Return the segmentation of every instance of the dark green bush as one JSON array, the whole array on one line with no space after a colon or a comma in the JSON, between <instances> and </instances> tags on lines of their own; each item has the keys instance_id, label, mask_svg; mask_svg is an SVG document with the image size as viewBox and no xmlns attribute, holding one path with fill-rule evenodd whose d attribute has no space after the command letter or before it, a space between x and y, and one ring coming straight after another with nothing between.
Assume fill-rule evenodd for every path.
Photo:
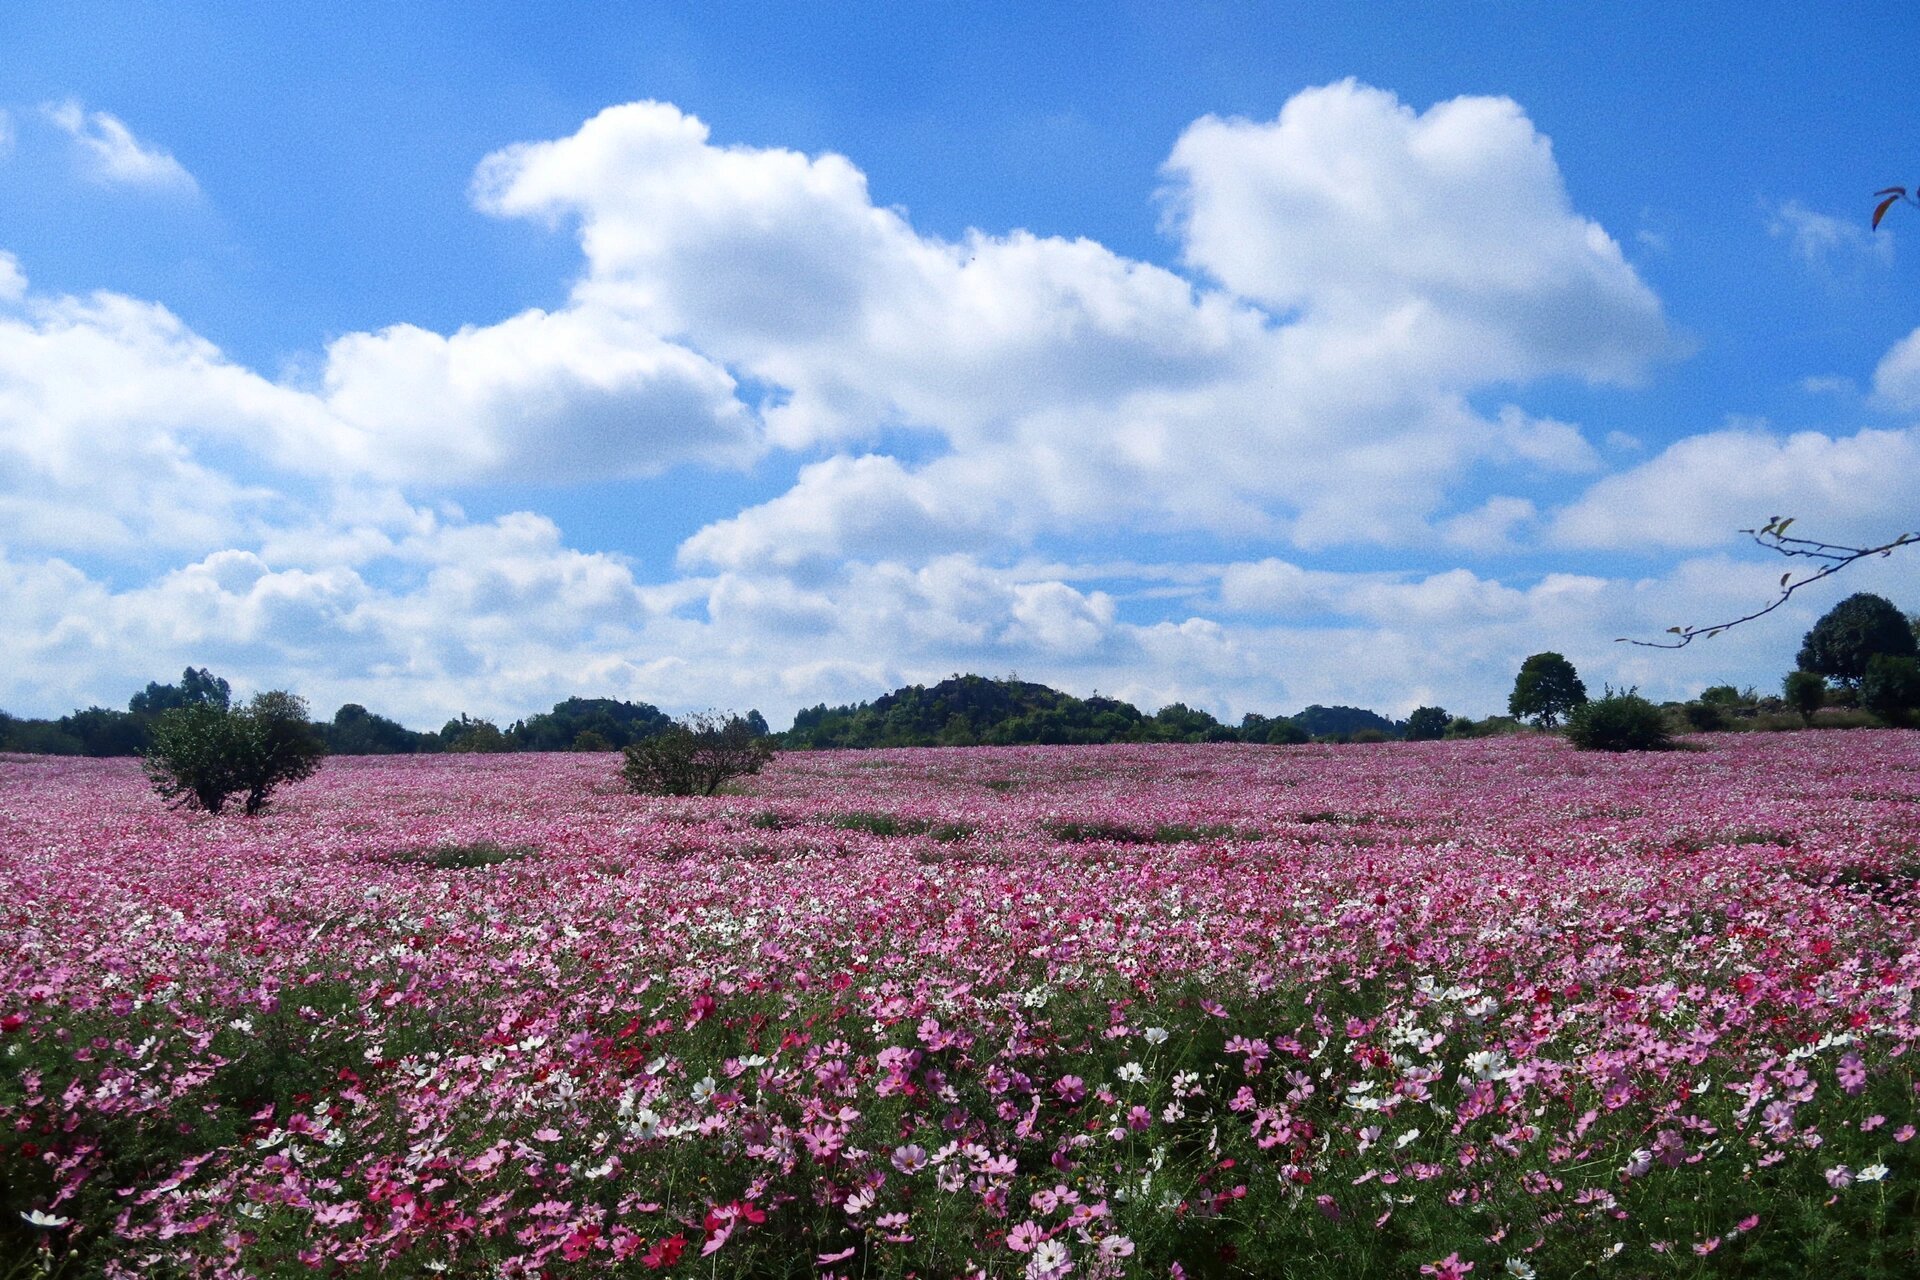
<instances>
[{"instance_id":1,"label":"dark green bush","mask_svg":"<svg viewBox=\"0 0 1920 1280\"><path fill-rule=\"evenodd\" d=\"M1724 729L1729 721L1724 705L1706 700L1703 693L1702 700L1685 704L1681 712L1692 729L1703 732Z\"/></svg>"},{"instance_id":2,"label":"dark green bush","mask_svg":"<svg viewBox=\"0 0 1920 1280\"><path fill-rule=\"evenodd\" d=\"M1616 693L1609 686L1602 696L1573 708L1568 718L1567 736L1574 745L1582 750L1634 751L1667 749L1672 745L1665 715L1660 708L1639 695L1634 687Z\"/></svg>"},{"instance_id":3,"label":"dark green bush","mask_svg":"<svg viewBox=\"0 0 1920 1280\"><path fill-rule=\"evenodd\" d=\"M715 794L722 785L734 778L758 773L773 758L773 742L747 718L708 713L685 717L664 732L624 748L622 774L630 789L638 793L687 796Z\"/></svg>"},{"instance_id":4,"label":"dark green bush","mask_svg":"<svg viewBox=\"0 0 1920 1280\"><path fill-rule=\"evenodd\" d=\"M1861 699L1867 708L1889 724L1902 725L1909 723L1920 706L1920 661L1913 657L1876 654L1869 661L1861 688Z\"/></svg>"},{"instance_id":5,"label":"dark green bush","mask_svg":"<svg viewBox=\"0 0 1920 1280\"><path fill-rule=\"evenodd\" d=\"M1786 703L1799 713L1805 725L1810 726L1814 715L1826 703L1828 690L1825 678L1816 672L1801 670L1796 670L1787 674L1783 682L1783 692Z\"/></svg>"},{"instance_id":6,"label":"dark green bush","mask_svg":"<svg viewBox=\"0 0 1920 1280\"><path fill-rule=\"evenodd\" d=\"M280 690L260 693L239 709L208 700L166 710L155 723L150 744L142 765L158 794L192 808L218 814L231 796L242 794L247 815L257 814L274 788L309 777L317 768L326 751L307 718L305 700Z\"/></svg>"}]
</instances>

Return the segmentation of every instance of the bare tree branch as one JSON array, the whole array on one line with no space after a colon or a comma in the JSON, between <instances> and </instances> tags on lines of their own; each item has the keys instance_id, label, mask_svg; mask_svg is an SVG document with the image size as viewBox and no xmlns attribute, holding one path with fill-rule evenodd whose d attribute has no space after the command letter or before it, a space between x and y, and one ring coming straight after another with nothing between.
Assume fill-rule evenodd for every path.
<instances>
[{"instance_id":1,"label":"bare tree branch","mask_svg":"<svg viewBox=\"0 0 1920 1280\"><path fill-rule=\"evenodd\" d=\"M1906 532L1886 543L1869 547L1854 547L1787 535L1794 517L1772 517L1761 528L1740 530L1760 545L1787 558L1812 560L1820 565L1796 578L1792 569L1781 576L1778 596L1763 608L1719 624L1669 627L1668 634L1677 638L1658 642L1620 637L1616 641L1637 646L1670 649L1684 648L1700 637L1712 638L1731 628L1761 618L1787 603L1796 591L1830 576L1860 560L1876 556L1885 557L1900 548L1920 541L1920 532Z\"/></svg>"}]
</instances>

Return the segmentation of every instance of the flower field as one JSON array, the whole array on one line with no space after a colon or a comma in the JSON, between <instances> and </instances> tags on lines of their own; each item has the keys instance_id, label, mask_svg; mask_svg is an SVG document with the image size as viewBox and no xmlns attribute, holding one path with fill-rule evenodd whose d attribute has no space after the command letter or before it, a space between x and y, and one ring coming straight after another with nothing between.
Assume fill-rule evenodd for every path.
<instances>
[{"instance_id":1,"label":"flower field","mask_svg":"<svg viewBox=\"0 0 1920 1280\"><path fill-rule=\"evenodd\" d=\"M254 819L168 810L129 761L0 759L0 1190L0 1275L1014 1277L1920 1274L1915 1045L1920 1036L1920 733L1885 732L1716 735L1663 755L1598 756L1545 737L1347 747L987 748L785 755L731 796L679 801L625 795L608 755L336 759Z\"/></svg>"}]
</instances>

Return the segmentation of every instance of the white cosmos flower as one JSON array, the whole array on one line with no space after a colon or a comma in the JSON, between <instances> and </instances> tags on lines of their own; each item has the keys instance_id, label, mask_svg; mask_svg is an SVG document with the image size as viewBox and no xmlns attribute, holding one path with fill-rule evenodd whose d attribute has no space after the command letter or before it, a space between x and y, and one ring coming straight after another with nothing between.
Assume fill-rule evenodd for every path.
<instances>
[{"instance_id":1,"label":"white cosmos flower","mask_svg":"<svg viewBox=\"0 0 1920 1280\"><path fill-rule=\"evenodd\" d=\"M1070 1254L1065 1244L1057 1240L1045 1240L1035 1247L1027 1268L1027 1276L1040 1277L1059 1271L1070 1262Z\"/></svg>"},{"instance_id":2,"label":"white cosmos flower","mask_svg":"<svg viewBox=\"0 0 1920 1280\"><path fill-rule=\"evenodd\" d=\"M31 1227L47 1229L56 1229L70 1225L71 1219L66 1217L47 1213L37 1210L20 1213L21 1218Z\"/></svg>"}]
</instances>

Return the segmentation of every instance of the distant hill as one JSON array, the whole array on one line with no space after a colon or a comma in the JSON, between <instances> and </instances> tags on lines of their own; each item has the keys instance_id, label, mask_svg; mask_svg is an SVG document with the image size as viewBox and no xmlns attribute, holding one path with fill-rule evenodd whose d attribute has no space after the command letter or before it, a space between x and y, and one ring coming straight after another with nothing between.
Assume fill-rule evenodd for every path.
<instances>
[{"instance_id":1,"label":"distant hill","mask_svg":"<svg viewBox=\"0 0 1920 1280\"><path fill-rule=\"evenodd\" d=\"M1390 720L1370 710L1344 706L1329 707L1313 704L1289 718L1314 738L1347 738L1370 729L1387 737L1403 737L1405 724Z\"/></svg>"},{"instance_id":2,"label":"distant hill","mask_svg":"<svg viewBox=\"0 0 1920 1280\"><path fill-rule=\"evenodd\" d=\"M1345 738L1367 729L1389 737L1400 736L1403 726L1369 711L1345 707L1311 707L1299 717L1247 716L1238 729L1223 724L1208 713L1175 702L1149 717L1127 702L1098 696L1083 699L1033 682L957 674L932 686L909 685L868 702L832 707L822 704L798 712L793 727L780 737L787 749L1138 742L1300 742L1321 736Z\"/></svg>"}]
</instances>

